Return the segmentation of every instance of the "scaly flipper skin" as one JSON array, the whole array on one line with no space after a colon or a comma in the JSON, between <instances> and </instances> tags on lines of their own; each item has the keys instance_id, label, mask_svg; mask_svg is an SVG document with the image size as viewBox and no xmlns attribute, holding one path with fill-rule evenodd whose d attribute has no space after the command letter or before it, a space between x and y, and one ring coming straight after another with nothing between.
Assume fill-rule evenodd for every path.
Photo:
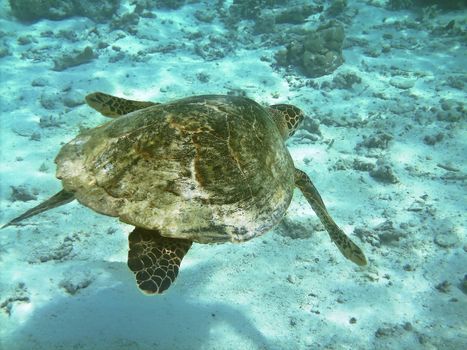
<instances>
[{"instance_id":1,"label":"scaly flipper skin","mask_svg":"<svg viewBox=\"0 0 467 350\"><path fill-rule=\"evenodd\" d=\"M88 105L103 115L107 117L114 118L127 114L131 112L149 107L158 104L153 102L141 101L129 100L117 97L100 92L96 92L86 96L85 98Z\"/></svg>"},{"instance_id":2,"label":"scaly flipper skin","mask_svg":"<svg viewBox=\"0 0 467 350\"><path fill-rule=\"evenodd\" d=\"M140 289L147 294L159 294L168 289L177 277L181 262L183 258L191 246L193 241L183 239L177 239L162 237L158 231L154 230L148 230L136 227L130 234L129 240L128 266L135 274L137 283Z\"/></svg>"},{"instance_id":3,"label":"scaly flipper skin","mask_svg":"<svg viewBox=\"0 0 467 350\"><path fill-rule=\"evenodd\" d=\"M338 248L345 257L360 266L366 265L367 261L363 252L336 224L329 214L317 190L308 175L299 169L295 169L295 181L296 185L302 192L330 236L331 240L335 243Z\"/></svg>"},{"instance_id":4,"label":"scaly flipper skin","mask_svg":"<svg viewBox=\"0 0 467 350\"><path fill-rule=\"evenodd\" d=\"M43 212L54 208L68 203L74 200L76 198L72 192L68 192L64 190L62 190L47 200L35 207L27 211L18 217L12 220L3 226L2 225L1 229L5 228L9 226L16 225L25 219L29 218Z\"/></svg>"}]
</instances>

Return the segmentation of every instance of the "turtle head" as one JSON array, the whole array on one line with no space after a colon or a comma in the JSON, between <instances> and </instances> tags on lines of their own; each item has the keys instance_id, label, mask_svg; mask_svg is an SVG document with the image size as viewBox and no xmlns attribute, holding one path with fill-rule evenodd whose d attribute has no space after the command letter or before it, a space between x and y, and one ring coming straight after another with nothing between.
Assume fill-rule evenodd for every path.
<instances>
[{"instance_id":1,"label":"turtle head","mask_svg":"<svg viewBox=\"0 0 467 350\"><path fill-rule=\"evenodd\" d=\"M304 114L302 110L292 105L286 104L276 104L268 107L268 109L282 136L284 140L285 140L292 136L301 124L304 118Z\"/></svg>"}]
</instances>

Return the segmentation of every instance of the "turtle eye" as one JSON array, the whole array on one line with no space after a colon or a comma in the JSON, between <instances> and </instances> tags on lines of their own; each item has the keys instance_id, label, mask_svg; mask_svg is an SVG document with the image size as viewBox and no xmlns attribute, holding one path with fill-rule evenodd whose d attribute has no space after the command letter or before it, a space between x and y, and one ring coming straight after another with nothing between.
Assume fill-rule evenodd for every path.
<instances>
[{"instance_id":1,"label":"turtle eye","mask_svg":"<svg viewBox=\"0 0 467 350\"><path fill-rule=\"evenodd\" d=\"M304 114L302 110L292 105L284 104L271 105L270 108L280 112L287 126L288 133L288 137L292 136L301 124L304 118Z\"/></svg>"}]
</instances>

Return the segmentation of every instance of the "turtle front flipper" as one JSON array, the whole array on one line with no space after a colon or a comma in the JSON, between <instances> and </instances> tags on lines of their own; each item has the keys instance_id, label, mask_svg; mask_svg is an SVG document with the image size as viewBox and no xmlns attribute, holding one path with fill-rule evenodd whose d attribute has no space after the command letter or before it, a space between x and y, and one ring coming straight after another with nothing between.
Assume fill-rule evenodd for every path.
<instances>
[{"instance_id":1,"label":"turtle front flipper","mask_svg":"<svg viewBox=\"0 0 467 350\"><path fill-rule=\"evenodd\" d=\"M91 107L103 115L107 117L114 118L127 114L131 112L149 107L158 104L153 102L145 101L141 101L129 100L117 97L100 92L96 92L90 94L85 97L86 103Z\"/></svg>"},{"instance_id":2,"label":"turtle front flipper","mask_svg":"<svg viewBox=\"0 0 467 350\"><path fill-rule=\"evenodd\" d=\"M2 225L1 229L5 228L9 226L16 225L22 221L26 219L46 211L68 203L75 199L74 193L62 190L35 207L27 211L21 215L15 218L3 226Z\"/></svg>"},{"instance_id":3,"label":"turtle front flipper","mask_svg":"<svg viewBox=\"0 0 467 350\"><path fill-rule=\"evenodd\" d=\"M188 251L192 244L191 240L169 238L161 236L159 231L155 230L148 230L136 227L129 235L128 267L134 272L138 286L145 294L159 294L168 289L177 277L181 262L183 258Z\"/></svg>"},{"instance_id":4,"label":"turtle front flipper","mask_svg":"<svg viewBox=\"0 0 467 350\"><path fill-rule=\"evenodd\" d=\"M366 258L363 252L337 225L331 217L328 212L321 197L308 175L299 169L295 169L295 184L302 192L330 236L331 240L335 243L338 248L345 257L358 265L362 266L367 264Z\"/></svg>"}]
</instances>

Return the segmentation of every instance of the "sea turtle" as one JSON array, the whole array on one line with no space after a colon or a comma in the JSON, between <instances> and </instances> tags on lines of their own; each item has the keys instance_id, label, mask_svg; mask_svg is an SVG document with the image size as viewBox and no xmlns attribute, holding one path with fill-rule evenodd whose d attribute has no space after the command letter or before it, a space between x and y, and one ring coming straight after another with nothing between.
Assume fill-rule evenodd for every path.
<instances>
[{"instance_id":1,"label":"sea turtle","mask_svg":"<svg viewBox=\"0 0 467 350\"><path fill-rule=\"evenodd\" d=\"M284 141L293 134L304 118L303 112L295 106L284 104L262 106L249 98L225 95L193 96L162 104L129 100L98 92L85 96L88 105L113 120L93 129L86 130L62 147L56 158L57 176L62 182L63 190L43 203L21 215L4 226L14 225L27 218L76 199L82 204L101 214L117 217L122 221L136 227L129 235L128 267L135 273L139 288L149 294L161 293L173 283L178 273L182 259L193 243L243 242L264 233L281 221L291 201L294 188L299 188L317 215L332 239L344 256L359 265L366 265L366 259L360 248L350 240L331 218L318 192L309 178L303 171L296 169Z\"/></svg>"}]
</instances>

